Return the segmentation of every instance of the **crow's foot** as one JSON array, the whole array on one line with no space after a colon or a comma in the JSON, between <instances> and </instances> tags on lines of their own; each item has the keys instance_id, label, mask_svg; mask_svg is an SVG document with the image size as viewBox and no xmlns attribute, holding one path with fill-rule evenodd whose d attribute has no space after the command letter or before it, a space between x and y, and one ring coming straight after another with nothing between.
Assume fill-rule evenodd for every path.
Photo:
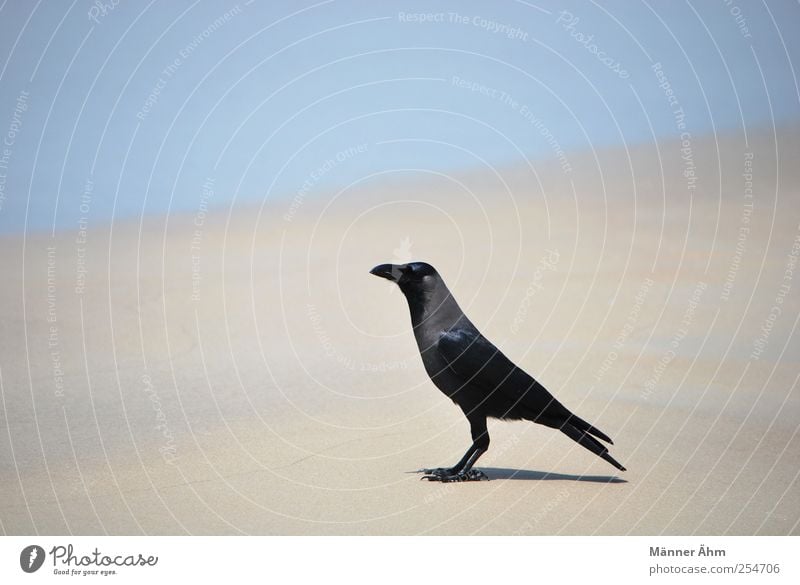
<instances>
[{"instance_id":1,"label":"crow's foot","mask_svg":"<svg viewBox=\"0 0 800 585\"><path fill-rule=\"evenodd\" d=\"M438 469L425 469L421 471L426 474L420 479L431 481L439 481L444 483L455 482L478 481L489 481L488 475L477 469L471 469L467 471L455 471L452 469L436 468Z\"/></svg>"},{"instance_id":2,"label":"crow's foot","mask_svg":"<svg viewBox=\"0 0 800 585\"><path fill-rule=\"evenodd\" d=\"M442 477L440 476L447 476L456 474L457 472L456 468L433 468L429 469L425 468L417 471L416 473L421 473L426 476L431 475Z\"/></svg>"}]
</instances>

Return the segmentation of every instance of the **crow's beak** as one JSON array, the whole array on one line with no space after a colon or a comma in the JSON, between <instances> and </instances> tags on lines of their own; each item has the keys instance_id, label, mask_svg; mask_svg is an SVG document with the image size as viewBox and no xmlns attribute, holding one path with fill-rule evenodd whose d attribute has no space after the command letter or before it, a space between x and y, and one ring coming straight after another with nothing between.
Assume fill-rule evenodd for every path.
<instances>
[{"instance_id":1,"label":"crow's beak","mask_svg":"<svg viewBox=\"0 0 800 585\"><path fill-rule=\"evenodd\" d=\"M399 280L401 273L399 266L390 264L381 264L370 270L370 274L395 282Z\"/></svg>"}]
</instances>

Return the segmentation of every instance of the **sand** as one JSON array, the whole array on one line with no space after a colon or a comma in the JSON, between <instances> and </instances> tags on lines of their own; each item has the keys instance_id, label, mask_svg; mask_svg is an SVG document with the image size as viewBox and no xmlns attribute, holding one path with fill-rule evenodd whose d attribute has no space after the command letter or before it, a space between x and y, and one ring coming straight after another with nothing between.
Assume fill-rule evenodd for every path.
<instances>
[{"instance_id":1,"label":"sand","mask_svg":"<svg viewBox=\"0 0 800 585\"><path fill-rule=\"evenodd\" d=\"M692 139L690 157L681 159L681 142L671 141L570 154L570 173L557 161L538 161L424 177L398 173L291 202L290 198L158 218L89 221L87 230L2 237L0 459L0 530L9 534L798 534L800 522L799 358L800 268L795 267L800 217L798 128L787 128ZM420 481L413 469L453 464L469 446L468 424L456 406L434 388L421 367L402 294L367 272L378 263L425 259L437 266L461 304L484 333L573 410L614 438L613 455L629 468L623 474L553 430L523 422L490 421L491 449L478 463L492 481L445 485ZM752 161L752 198L743 174Z\"/></svg>"}]
</instances>

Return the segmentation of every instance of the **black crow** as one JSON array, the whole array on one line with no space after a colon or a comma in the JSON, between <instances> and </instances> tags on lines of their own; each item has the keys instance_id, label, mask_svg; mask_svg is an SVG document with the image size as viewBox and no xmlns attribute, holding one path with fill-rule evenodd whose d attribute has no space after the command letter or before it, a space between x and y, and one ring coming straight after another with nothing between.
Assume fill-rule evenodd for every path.
<instances>
[{"instance_id":1,"label":"black crow","mask_svg":"<svg viewBox=\"0 0 800 585\"><path fill-rule=\"evenodd\" d=\"M414 333L425 369L435 385L461 408L470 424L473 443L459 462L451 468L423 469L424 479L448 482L488 479L484 473L472 467L488 448L490 441L487 429L487 417L509 420L527 420L560 430L568 436L621 471L626 470L595 437L612 444L612 440L596 428L574 415L533 378L509 360L505 355L483 336L462 311L438 273L431 265L423 262L413 262L401 265L383 264L371 269L371 274L387 279L397 284L407 299Z\"/></svg>"}]
</instances>

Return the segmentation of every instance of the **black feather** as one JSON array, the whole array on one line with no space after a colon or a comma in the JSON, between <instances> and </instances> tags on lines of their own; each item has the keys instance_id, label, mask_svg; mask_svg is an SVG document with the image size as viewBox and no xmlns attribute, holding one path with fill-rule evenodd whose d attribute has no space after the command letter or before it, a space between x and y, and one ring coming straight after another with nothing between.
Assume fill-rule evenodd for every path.
<instances>
[{"instance_id":1,"label":"black feather","mask_svg":"<svg viewBox=\"0 0 800 585\"><path fill-rule=\"evenodd\" d=\"M626 469L609 455L608 450L594 436L613 445L608 436L571 412L534 378L513 363L474 326L460 308L437 271L428 263L414 262L409 264L376 266L371 273L396 282L407 298L415 336L425 368L434 383L462 409L470 422L473 444L456 467L440 471L442 481L461 480L477 459L490 446L485 418L528 420L560 430L587 449L621 470Z\"/></svg>"}]
</instances>

